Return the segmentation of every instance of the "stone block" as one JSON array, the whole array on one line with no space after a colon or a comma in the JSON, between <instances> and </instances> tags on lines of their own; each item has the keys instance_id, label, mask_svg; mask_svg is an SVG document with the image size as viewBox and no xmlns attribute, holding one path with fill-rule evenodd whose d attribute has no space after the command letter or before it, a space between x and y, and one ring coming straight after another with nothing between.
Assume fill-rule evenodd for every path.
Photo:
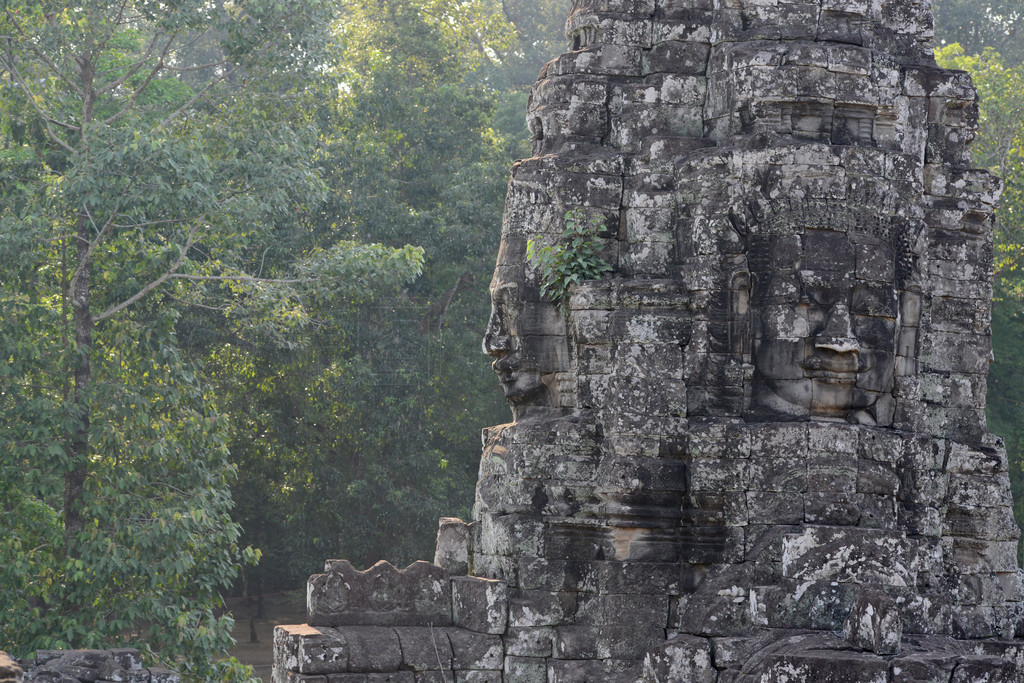
<instances>
[{"instance_id":1,"label":"stone block","mask_svg":"<svg viewBox=\"0 0 1024 683\"><path fill-rule=\"evenodd\" d=\"M138 649L130 648L115 648L107 651L115 663L123 669L127 671L137 671L143 669L143 662L141 654Z\"/></svg>"},{"instance_id":2,"label":"stone block","mask_svg":"<svg viewBox=\"0 0 1024 683\"><path fill-rule=\"evenodd\" d=\"M512 514L497 516L484 516L480 519L478 536L474 538L474 553L528 557L541 557L544 553L544 527L538 516L526 514Z\"/></svg>"},{"instance_id":3,"label":"stone block","mask_svg":"<svg viewBox=\"0 0 1024 683\"><path fill-rule=\"evenodd\" d=\"M764 461L769 461L783 454L794 459L805 454L808 447L808 426L804 423L777 423L754 426L750 431L751 456L759 457Z\"/></svg>"},{"instance_id":4,"label":"stone block","mask_svg":"<svg viewBox=\"0 0 1024 683\"><path fill-rule=\"evenodd\" d=\"M551 626L562 623L571 618L576 609L576 593L563 591L559 592L530 590L522 590L509 600L508 607L508 622L511 627L519 627Z\"/></svg>"},{"instance_id":5,"label":"stone block","mask_svg":"<svg viewBox=\"0 0 1024 683\"><path fill-rule=\"evenodd\" d=\"M850 585L831 582L794 583L787 582L777 586L758 587L751 602L755 605L758 623L765 623L772 628L836 631L840 628L849 612L854 599L854 591Z\"/></svg>"},{"instance_id":6,"label":"stone block","mask_svg":"<svg viewBox=\"0 0 1024 683\"><path fill-rule=\"evenodd\" d=\"M729 491L721 493L697 492L684 495L682 503L682 513L681 522L684 527L693 526L745 526L748 521L746 494L741 491Z\"/></svg>"},{"instance_id":7,"label":"stone block","mask_svg":"<svg viewBox=\"0 0 1024 683\"><path fill-rule=\"evenodd\" d=\"M385 673L398 671L402 663L402 649L398 635L393 628L368 626L344 626L336 630L342 635L348 647L348 672L359 673Z\"/></svg>"},{"instance_id":8,"label":"stone block","mask_svg":"<svg viewBox=\"0 0 1024 683\"><path fill-rule=\"evenodd\" d=\"M621 622L624 615L629 615L629 620L657 628L663 628L667 626L669 611L669 599L668 595L650 594L580 594L578 604L574 616L575 623L613 624Z\"/></svg>"},{"instance_id":9,"label":"stone block","mask_svg":"<svg viewBox=\"0 0 1024 683\"><path fill-rule=\"evenodd\" d=\"M503 683L503 676L501 671L477 670L470 670L466 671L457 671L455 677L456 683Z\"/></svg>"},{"instance_id":10,"label":"stone block","mask_svg":"<svg viewBox=\"0 0 1024 683\"><path fill-rule=\"evenodd\" d=\"M812 454L807 461L807 492L842 492L851 493L857 491L858 461L855 455L843 453L828 453L824 451L812 450Z\"/></svg>"},{"instance_id":11,"label":"stone block","mask_svg":"<svg viewBox=\"0 0 1024 683\"><path fill-rule=\"evenodd\" d=\"M553 645L556 635L555 628L551 626L525 627L510 627L503 634L506 656L529 657L552 657Z\"/></svg>"},{"instance_id":12,"label":"stone block","mask_svg":"<svg viewBox=\"0 0 1024 683\"><path fill-rule=\"evenodd\" d=\"M453 662L455 670L489 670L500 671L503 665L504 651L501 638L496 635L478 633L461 629L445 629L451 644L453 654Z\"/></svg>"},{"instance_id":13,"label":"stone block","mask_svg":"<svg viewBox=\"0 0 1024 683\"><path fill-rule=\"evenodd\" d=\"M505 658L504 667L504 674L505 680L526 683L547 683L547 660L543 658L538 658L510 656Z\"/></svg>"},{"instance_id":14,"label":"stone block","mask_svg":"<svg viewBox=\"0 0 1024 683\"><path fill-rule=\"evenodd\" d=\"M383 561L365 571L358 571L346 560L329 560L326 565L326 573L311 576L307 589L308 623L315 626L362 625L451 625L451 582L448 573L441 568L426 562L415 562L402 571Z\"/></svg>"},{"instance_id":15,"label":"stone block","mask_svg":"<svg viewBox=\"0 0 1024 683\"><path fill-rule=\"evenodd\" d=\"M585 681L600 681L604 683L637 683L639 667L637 662L630 660L615 660L611 659L595 660L570 660L550 659L548 663L548 683L581 683Z\"/></svg>"},{"instance_id":16,"label":"stone block","mask_svg":"<svg viewBox=\"0 0 1024 683\"><path fill-rule=\"evenodd\" d=\"M777 492L749 491L746 496L746 506L749 519L762 523L777 525L793 525L802 523L804 519L804 501L801 494L793 492Z\"/></svg>"},{"instance_id":17,"label":"stone block","mask_svg":"<svg viewBox=\"0 0 1024 683\"><path fill-rule=\"evenodd\" d=\"M860 592L853 604L843 628L843 636L856 648L882 655L898 654L902 637L903 629L900 607L892 597L880 591L867 589Z\"/></svg>"},{"instance_id":18,"label":"stone block","mask_svg":"<svg viewBox=\"0 0 1024 683\"><path fill-rule=\"evenodd\" d=\"M149 667L150 679L150 683L181 683L181 676L176 672L171 670L155 667Z\"/></svg>"},{"instance_id":19,"label":"stone block","mask_svg":"<svg viewBox=\"0 0 1024 683\"><path fill-rule=\"evenodd\" d=\"M498 634L504 631L508 621L508 593L506 584L495 580L469 576L452 578L453 625L481 633Z\"/></svg>"},{"instance_id":20,"label":"stone block","mask_svg":"<svg viewBox=\"0 0 1024 683\"><path fill-rule=\"evenodd\" d=\"M914 653L893 659L890 664L892 683L948 683L958 659L954 656L939 654L918 654Z\"/></svg>"},{"instance_id":21,"label":"stone block","mask_svg":"<svg viewBox=\"0 0 1024 683\"><path fill-rule=\"evenodd\" d=\"M275 663L272 672L272 683L328 683L328 679L326 675L311 675L299 673L285 669L282 665ZM50 683L49 680L44 683Z\"/></svg>"},{"instance_id":22,"label":"stone block","mask_svg":"<svg viewBox=\"0 0 1024 683\"><path fill-rule=\"evenodd\" d=\"M745 423L729 422L710 422L700 423L692 423L689 429L687 453L693 458L749 458L751 449L752 438L750 429Z\"/></svg>"},{"instance_id":23,"label":"stone block","mask_svg":"<svg viewBox=\"0 0 1024 683\"><path fill-rule=\"evenodd\" d=\"M689 476L689 491L699 491L719 492L734 491L739 492L747 490L746 474L748 459L713 457L715 458L694 458L686 462Z\"/></svg>"},{"instance_id":24,"label":"stone block","mask_svg":"<svg viewBox=\"0 0 1024 683\"><path fill-rule=\"evenodd\" d=\"M963 658L954 671L949 683L1008 683L1020 681L1020 672L1013 663L1002 658L981 656L968 656Z\"/></svg>"},{"instance_id":25,"label":"stone block","mask_svg":"<svg viewBox=\"0 0 1024 683\"><path fill-rule=\"evenodd\" d=\"M716 683L717 673L713 662L711 642L704 638L682 635L671 639L647 652L643 661L643 680L655 683L683 682L692 683Z\"/></svg>"},{"instance_id":26,"label":"stone block","mask_svg":"<svg viewBox=\"0 0 1024 683\"><path fill-rule=\"evenodd\" d=\"M862 583L874 583L891 586L913 586L916 578L913 560L905 538L901 533L870 529L835 527L807 527L801 533L788 535L783 538L782 569L784 577L805 580Z\"/></svg>"},{"instance_id":27,"label":"stone block","mask_svg":"<svg viewBox=\"0 0 1024 683\"><path fill-rule=\"evenodd\" d=\"M996 473L998 474L980 475L959 474L950 476L949 481L948 504L964 508L998 506L1012 506L1010 491L1009 477L1007 473Z\"/></svg>"},{"instance_id":28,"label":"stone block","mask_svg":"<svg viewBox=\"0 0 1024 683\"><path fill-rule=\"evenodd\" d=\"M468 570L469 534L469 525L457 518L440 518L434 560L434 564L443 569L453 576L466 575Z\"/></svg>"},{"instance_id":29,"label":"stone block","mask_svg":"<svg viewBox=\"0 0 1024 683\"><path fill-rule=\"evenodd\" d=\"M859 432L857 452L860 459L878 462L890 465L894 465L899 462L904 453L905 443L900 435L882 430L865 430Z\"/></svg>"},{"instance_id":30,"label":"stone block","mask_svg":"<svg viewBox=\"0 0 1024 683\"><path fill-rule=\"evenodd\" d=\"M1020 530L1013 515L1012 508L1008 506L992 507L964 507L949 505L942 521L942 531L943 535L967 537L978 539L996 541L1016 541L1020 536Z\"/></svg>"},{"instance_id":31,"label":"stone block","mask_svg":"<svg viewBox=\"0 0 1024 683\"><path fill-rule=\"evenodd\" d=\"M592 564L594 584L590 591L608 594L638 594L649 593L657 595L678 595L682 589L681 568L678 563L632 562L603 561ZM587 581L580 584L582 591L587 588Z\"/></svg>"},{"instance_id":32,"label":"stone block","mask_svg":"<svg viewBox=\"0 0 1024 683\"><path fill-rule=\"evenodd\" d=\"M780 454L788 454L788 451L781 451L772 457L754 456L750 458L747 474L747 484L748 490L771 492L799 492L807 490L807 462L806 457L786 457Z\"/></svg>"},{"instance_id":33,"label":"stone block","mask_svg":"<svg viewBox=\"0 0 1024 683\"><path fill-rule=\"evenodd\" d=\"M656 45L644 55L643 66L644 72L649 74L663 72L679 74L704 74L709 54L709 46L703 43L679 41L664 41Z\"/></svg>"},{"instance_id":34,"label":"stone block","mask_svg":"<svg viewBox=\"0 0 1024 683\"><path fill-rule=\"evenodd\" d=\"M773 655L768 657L763 674L759 680L763 683L795 683L799 681L813 681L817 683L889 683L889 669L888 662L880 657L858 653L837 651L805 651Z\"/></svg>"},{"instance_id":35,"label":"stone block","mask_svg":"<svg viewBox=\"0 0 1024 683\"><path fill-rule=\"evenodd\" d=\"M994 475L1008 472L1008 466L1005 449L1001 447L972 448L964 444L950 442L946 467L947 471L954 474L977 475Z\"/></svg>"},{"instance_id":36,"label":"stone block","mask_svg":"<svg viewBox=\"0 0 1024 683\"><path fill-rule=\"evenodd\" d=\"M858 474L857 489L858 493L888 496L895 500L898 491L900 487L900 478L892 464L878 462L871 460L861 459L858 464Z\"/></svg>"},{"instance_id":37,"label":"stone block","mask_svg":"<svg viewBox=\"0 0 1024 683\"><path fill-rule=\"evenodd\" d=\"M613 624L569 624L556 627L555 657L562 659L626 659L639 660L648 649L663 641L665 632L664 626L654 626L637 622L630 624L619 623Z\"/></svg>"},{"instance_id":38,"label":"stone block","mask_svg":"<svg viewBox=\"0 0 1024 683\"><path fill-rule=\"evenodd\" d=\"M440 671L451 671L453 654L450 642L445 632L439 628L417 626L413 627L395 627L394 631L399 641L403 667L417 672Z\"/></svg>"},{"instance_id":39,"label":"stone block","mask_svg":"<svg viewBox=\"0 0 1024 683\"><path fill-rule=\"evenodd\" d=\"M333 674L326 676L326 683L416 683L421 679L414 672L408 671L397 671L399 672L379 673L349 673ZM438 681L443 680L438 677Z\"/></svg>"},{"instance_id":40,"label":"stone block","mask_svg":"<svg viewBox=\"0 0 1024 683\"><path fill-rule=\"evenodd\" d=\"M982 539L953 536L944 536L942 540L943 549L946 557L956 565L962 573L985 573L989 572L1006 573L1017 571L1017 541L989 541Z\"/></svg>"}]
</instances>

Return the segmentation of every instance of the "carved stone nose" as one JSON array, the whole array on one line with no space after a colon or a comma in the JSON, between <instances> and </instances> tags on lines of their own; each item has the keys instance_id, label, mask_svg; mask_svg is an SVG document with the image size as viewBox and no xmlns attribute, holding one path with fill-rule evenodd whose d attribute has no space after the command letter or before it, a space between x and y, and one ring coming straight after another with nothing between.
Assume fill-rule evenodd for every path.
<instances>
[{"instance_id":1,"label":"carved stone nose","mask_svg":"<svg viewBox=\"0 0 1024 683\"><path fill-rule=\"evenodd\" d=\"M815 348L830 350L837 353L857 353L861 350L858 341L852 334L851 323L848 307L844 304L836 304L829 310L824 329L815 339Z\"/></svg>"},{"instance_id":2,"label":"carved stone nose","mask_svg":"<svg viewBox=\"0 0 1024 683\"><path fill-rule=\"evenodd\" d=\"M485 355L498 356L505 355L512 347L510 335L501 334L495 331L489 331L484 337L482 343L482 350Z\"/></svg>"}]
</instances>

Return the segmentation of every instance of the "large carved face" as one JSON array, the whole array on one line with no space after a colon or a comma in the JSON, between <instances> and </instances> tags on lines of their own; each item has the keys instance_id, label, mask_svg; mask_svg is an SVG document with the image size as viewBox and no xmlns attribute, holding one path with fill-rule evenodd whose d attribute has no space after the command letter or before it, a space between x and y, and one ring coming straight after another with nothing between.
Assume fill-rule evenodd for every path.
<instances>
[{"instance_id":1,"label":"large carved face","mask_svg":"<svg viewBox=\"0 0 1024 683\"><path fill-rule=\"evenodd\" d=\"M761 252L751 255L752 288L751 307L753 341L754 385L751 400L754 411L774 418L789 419L817 418L849 420L867 424L892 424L893 391L899 304L895 284L895 256L891 247L880 240L852 241L846 233L809 229L799 233L763 240L753 246Z\"/></svg>"},{"instance_id":2,"label":"large carved face","mask_svg":"<svg viewBox=\"0 0 1024 683\"><path fill-rule=\"evenodd\" d=\"M515 410L525 406L557 405L557 390L556 374L568 369L568 350L564 324L555 306L549 303L530 300L523 296L525 287L524 283L502 277L500 266L491 283L492 310L483 344L484 352L494 357L492 367L498 375L505 396Z\"/></svg>"}]
</instances>

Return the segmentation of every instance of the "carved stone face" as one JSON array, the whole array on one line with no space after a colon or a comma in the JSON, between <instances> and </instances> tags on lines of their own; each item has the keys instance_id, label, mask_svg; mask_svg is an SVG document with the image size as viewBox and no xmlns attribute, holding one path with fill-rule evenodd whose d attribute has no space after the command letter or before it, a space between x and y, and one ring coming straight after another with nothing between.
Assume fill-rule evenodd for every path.
<instances>
[{"instance_id":1,"label":"carved stone face","mask_svg":"<svg viewBox=\"0 0 1024 683\"><path fill-rule=\"evenodd\" d=\"M891 248L884 244L856 244L845 233L808 229L800 234L777 237L759 246L768 252L752 257L753 290L751 300L753 344L754 384L751 400L754 411L778 419L801 419L806 418L841 419L870 424L891 424L893 407L892 394L896 356L898 298L895 286L895 258ZM858 279L858 265L870 261L874 272L886 274L883 280Z\"/></svg>"},{"instance_id":2,"label":"carved stone face","mask_svg":"<svg viewBox=\"0 0 1024 683\"><path fill-rule=\"evenodd\" d=\"M557 405L555 374L567 370L569 363L564 324L554 305L538 301L524 301L522 294L524 288L520 283L504 280L497 271L491 285L492 310L483 342L483 352L494 357L492 367L498 375L505 396L514 409L534 405Z\"/></svg>"}]
</instances>

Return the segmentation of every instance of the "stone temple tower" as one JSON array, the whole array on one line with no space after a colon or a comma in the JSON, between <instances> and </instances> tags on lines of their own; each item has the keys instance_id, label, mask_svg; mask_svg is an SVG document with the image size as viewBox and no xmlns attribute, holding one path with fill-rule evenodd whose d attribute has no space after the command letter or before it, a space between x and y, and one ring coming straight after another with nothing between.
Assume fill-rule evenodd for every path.
<instances>
[{"instance_id":1,"label":"stone temple tower","mask_svg":"<svg viewBox=\"0 0 1024 683\"><path fill-rule=\"evenodd\" d=\"M1005 453L984 422L985 383L990 354L992 219L999 181L971 167L967 149L978 121L977 98L967 74L938 69L932 56L929 5L906 0L576 0L567 23L570 51L545 66L533 91L528 114L534 156L513 167L492 290L493 310L485 342L516 421L486 430L472 521L442 520L436 559L400 571L383 562L363 573L339 560L309 580L309 625L278 629L276 681L406 681L955 682L1024 680L1024 602ZM529 239L555 239L579 210L595 224L611 274L577 285L564 310L541 296L538 268L526 258Z\"/></svg>"}]
</instances>

